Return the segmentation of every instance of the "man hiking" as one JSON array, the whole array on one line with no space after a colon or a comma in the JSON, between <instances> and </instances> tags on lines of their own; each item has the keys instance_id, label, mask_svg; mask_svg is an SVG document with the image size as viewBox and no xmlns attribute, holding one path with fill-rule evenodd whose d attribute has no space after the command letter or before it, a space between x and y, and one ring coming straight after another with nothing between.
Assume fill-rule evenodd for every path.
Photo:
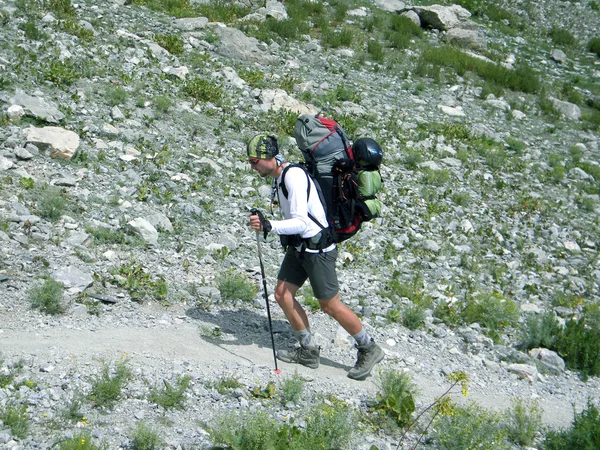
<instances>
[{"instance_id":1,"label":"man hiking","mask_svg":"<svg viewBox=\"0 0 600 450\"><path fill-rule=\"evenodd\" d=\"M374 366L384 358L384 352L365 331L360 320L354 312L341 302L335 264L338 252L327 224L326 214L314 183L302 168L293 166L280 157L276 137L260 134L253 137L247 145L248 163L262 177L272 177L275 181L275 187L284 220L266 220L261 213L250 215L250 225L253 230L278 234L286 251L278 276L275 298L293 329L293 333L299 344L294 350L278 350L277 359L289 363L298 363L313 369L319 368L320 348L314 342L306 312L296 299L296 292L308 279L323 312L335 319L355 340L358 353L356 364L348 373L348 377L357 380L364 380L370 373ZM284 171L287 196L283 195L281 183ZM321 228L314 219L326 227Z\"/></svg>"}]
</instances>

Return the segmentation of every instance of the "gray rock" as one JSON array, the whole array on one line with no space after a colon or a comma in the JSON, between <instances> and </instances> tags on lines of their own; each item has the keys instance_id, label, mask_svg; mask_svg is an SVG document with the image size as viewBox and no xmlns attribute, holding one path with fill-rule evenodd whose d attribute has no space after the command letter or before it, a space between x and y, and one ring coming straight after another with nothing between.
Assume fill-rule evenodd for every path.
<instances>
[{"instance_id":1,"label":"gray rock","mask_svg":"<svg viewBox=\"0 0 600 450\"><path fill-rule=\"evenodd\" d=\"M130 229L130 230L141 237L145 242L152 245L156 245L158 241L158 232L152 224L145 219L141 218L137 218L127 223Z\"/></svg>"},{"instance_id":2,"label":"gray rock","mask_svg":"<svg viewBox=\"0 0 600 450\"><path fill-rule=\"evenodd\" d=\"M45 121L49 123L58 123L64 119L64 114L58 110L56 106L41 98L30 96L18 89L16 95L9 100L12 105L18 105L23 108L25 115L31 116L37 119Z\"/></svg>"},{"instance_id":3,"label":"gray rock","mask_svg":"<svg viewBox=\"0 0 600 450\"><path fill-rule=\"evenodd\" d=\"M41 128L30 127L25 131L25 137L28 143L32 143L42 149L49 149L51 158L70 159L74 156L78 149L80 144L79 136L74 132L58 127L49 126Z\"/></svg>"},{"instance_id":4,"label":"gray rock","mask_svg":"<svg viewBox=\"0 0 600 450\"><path fill-rule=\"evenodd\" d=\"M270 64L276 62L275 56L269 54L260 48L258 39L247 36L240 30L223 26L215 26L211 28L220 40L216 43L216 52L225 57L243 61L253 61Z\"/></svg>"},{"instance_id":5,"label":"gray rock","mask_svg":"<svg viewBox=\"0 0 600 450\"><path fill-rule=\"evenodd\" d=\"M576 105L572 103L564 101L559 100L555 98L550 98L554 109L558 112L565 116L565 118L572 120L577 120L581 119L581 109Z\"/></svg>"},{"instance_id":6,"label":"gray rock","mask_svg":"<svg viewBox=\"0 0 600 450\"><path fill-rule=\"evenodd\" d=\"M71 289L77 292L81 292L93 284L93 278L89 273L85 272L78 268L73 266L62 268L60 268L51 273L51 278L63 284L67 288Z\"/></svg>"},{"instance_id":7,"label":"gray rock","mask_svg":"<svg viewBox=\"0 0 600 450\"><path fill-rule=\"evenodd\" d=\"M546 371L552 374L557 375L565 371L565 363L563 359L555 352L544 348L537 348L529 351L529 355L536 360L541 368Z\"/></svg>"}]
</instances>

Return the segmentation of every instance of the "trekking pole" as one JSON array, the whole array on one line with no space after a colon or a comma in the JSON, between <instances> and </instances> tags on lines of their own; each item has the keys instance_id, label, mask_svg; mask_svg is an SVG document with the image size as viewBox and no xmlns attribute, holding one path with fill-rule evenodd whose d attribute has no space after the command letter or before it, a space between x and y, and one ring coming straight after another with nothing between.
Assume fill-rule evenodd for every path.
<instances>
[{"instance_id":1,"label":"trekking pole","mask_svg":"<svg viewBox=\"0 0 600 450\"><path fill-rule=\"evenodd\" d=\"M280 372L277 365L277 361L274 341L274 337L269 302L267 290L267 285L266 278L261 249L259 232L257 229L256 233L257 247L261 271L262 277L263 289L263 293L265 301L268 318L269 329L271 338L273 355L275 368L273 373L279 374ZM258 215L258 209L252 209L251 212L252 215Z\"/></svg>"}]
</instances>

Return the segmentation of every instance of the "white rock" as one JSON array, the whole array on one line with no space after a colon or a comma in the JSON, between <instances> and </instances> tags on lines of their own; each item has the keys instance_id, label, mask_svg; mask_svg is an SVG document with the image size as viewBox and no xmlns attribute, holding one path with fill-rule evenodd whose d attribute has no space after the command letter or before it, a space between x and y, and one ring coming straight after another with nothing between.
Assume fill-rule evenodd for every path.
<instances>
[{"instance_id":1,"label":"white rock","mask_svg":"<svg viewBox=\"0 0 600 450\"><path fill-rule=\"evenodd\" d=\"M137 218L127 223L129 227L134 233L139 235L145 242L152 245L156 245L158 241L158 232L150 222L145 219L141 218Z\"/></svg>"},{"instance_id":2,"label":"white rock","mask_svg":"<svg viewBox=\"0 0 600 450\"><path fill-rule=\"evenodd\" d=\"M70 159L74 156L78 149L80 144L80 139L77 133L58 127L48 126L41 128L31 127L25 131L25 135L27 142L35 145L40 149L50 149L50 158Z\"/></svg>"}]
</instances>

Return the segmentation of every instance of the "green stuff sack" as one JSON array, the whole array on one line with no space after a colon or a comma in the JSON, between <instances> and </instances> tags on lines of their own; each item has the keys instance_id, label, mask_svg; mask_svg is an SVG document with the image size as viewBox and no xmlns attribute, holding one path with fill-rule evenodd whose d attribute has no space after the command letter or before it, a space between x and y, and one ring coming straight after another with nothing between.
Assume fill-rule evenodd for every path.
<instances>
[{"instance_id":1,"label":"green stuff sack","mask_svg":"<svg viewBox=\"0 0 600 450\"><path fill-rule=\"evenodd\" d=\"M380 217L382 210L382 202L376 198L376 194L381 190L382 182L380 171L360 170L358 172L358 189L361 197L367 206L370 212L372 217Z\"/></svg>"}]
</instances>

